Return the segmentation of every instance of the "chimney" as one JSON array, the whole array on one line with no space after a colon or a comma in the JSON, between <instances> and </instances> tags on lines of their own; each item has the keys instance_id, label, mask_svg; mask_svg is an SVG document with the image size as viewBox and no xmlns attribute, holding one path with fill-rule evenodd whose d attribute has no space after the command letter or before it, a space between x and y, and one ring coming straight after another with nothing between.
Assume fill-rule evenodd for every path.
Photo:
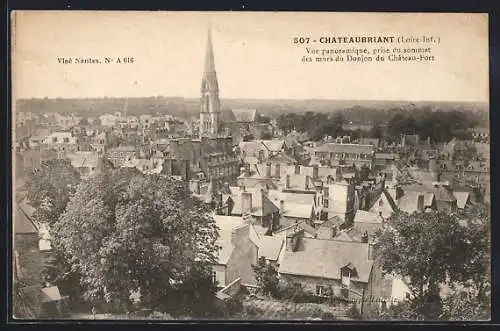
<instances>
[{"instance_id":1,"label":"chimney","mask_svg":"<svg viewBox=\"0 0 500 331\"><path fill-rule=\"evenodd\" d=\"M183 160L182 163L183 170L182 177L183 177L185 181L189 181L190 177L190 161L188 160Z\"/></svg>"},{"instance_id":2,"label":"chimney","mask_svg":"<svg viewBox=\"0 0 500 331\"><path fill-rule=\"evenodd\" d=\"M250 233L249 224L246 224L232 230L231 235L231 244L235 246L236 247L240 246L239 245L244 239L249 237Z\"/></svg>"},{"instance_id":3,"label":"chimney","mask_svg":"<svg viewBox=\"0 0 500 331\"><path fill-rule=\"evenodd\" d=\"M300 165L295 165L295 174L300 174Z\"/></svg>"},{"instance_id":4,"label":"chimney","mask_svg":"<svg viewBox=\"0 0 500 331\"><path fill-rule=\"evenodd\" d=\"M201 184L199 180L191 180L192 188L193 193L197 194L197 195L201 194Z\"/></svg>"},{"instance_id":5,"label":"chimney","mask_svg":"<svg viewBox=\"0 0 500 331\"><path fill-rule=\"evenodd\" d=\"M362 236L361 238L361 242L364 243L368 243L368 241L369 237L367 232L365 231Z\"/></svg>"},{"instance_id":6,"label":"chimney","mask_svg":"<svg viewBox=\"0 0 500 331\"><path fill-rule=\"evenodd\" d=\"M424 195L422 194L418 194L417 203L417 211L419 212L423 212L424 210Z\"/></svg>"},{"instance_id":7,"label":"chimney","mask_svg":"<svg viewBox=\"0 0 500 331\"><path fill-rule=\"evenodd\" d=\"M281 175L280 166L279 162L278 164L277 162L275 165L275 177L279 179Z\"/></svg>"},{"instance_id":8,"label":"chimney","mask_svg":"<svg viewBox=\"0 0 500 331\"><path fill-rule=\"evenodd\" d=\"M338 167L337 166L335 173L335 182L337 182L341 181L342 176L341 171L342 170Z\"/></svg>"},{"instance_id":9,"label":"chimney","mask_svg":"<svg viewBox=\"0 0 500 331\"><path fill-rule=\"evenodd\" d=\"M393 166L392 171L392 181L395 182L397 181L398 170L396 166Z\"/></svg>"},{"instance_id":10,"label":"chimney","mask_svg":"<svg viewBox=\"0 0 500 331\"><path fill-rule=\"evenodd\" d=\"M241 193L242 209L242 215L250 215L252 211L252 193L248 192L243 192Z\"/></svg>"},{"instance_id":11,"label":"chimney","mask_svg":"<svg viewBox=\"0 0 500 331\"><path fill-rule=\"evenodd\" d=\"M295 230L291 233L287 234L286 239L286 250L289 251L295 252L299 250L302 243L302 241L304 234L304 229L299 229L301 230Z\"/></svg>"},{"instance_id":12,"label":"chimney","mask_svg":"<svg viewBox=\"0 0 500 331\"><path fill-rule=\"evenodd\" d=\"M267 163L266 166L266 171L265 176L266 178L270 178L271 176L271 163Z\"/></svg>"},{"instance_id":13,"label":"chimney","mask_svg":"<svg viewBox=\"0 0 500 331\"><path fill-rule=\"evenodd\" d=\"M338 229L336 225L332 225L331 232L331 237L332 239L336 237L337 235L337 233Z\"/></svg>"},{"instance_id":14,"label":"chimney","mask_svg":"<svg viewBox=\"0 0 500 331\"><path fill-rule=\"evenodd\" d=\"M170 159L166 159L164 162L164 166L165 172L168 176L172 176L173 165L173 161L175 160Z\"/></svg>"},{"instance_id":15,"label":"chimney","mask_svg":"<svg viewBox=\"0 0 500 331\"><path fill-rule=\"evenodd\" d=\"M375 257L375 250L374 243L370 242L369 244L368 242L368 259L369 261L373 261Z\"/></svg>"},{"instance_id":16,"label":"chimney","mask_svg":"<svg viewBox=\"0 0 500 331\"><path fill-rule=\"evenodd\" d=\"M435 173L437 169L437 163L436 158L432 156L432 157L429 158L429 171L433 173Z\"/></svg>"},{"instance_id":17,"label":"chimney","mask_svg":"<svg viewBox=\"0 0 500 331\"><path fill-rule=\"evenodd\" d=\"M291 175L287 174L285 180L285 188L288 189L290 188L290 176Z\"/></svg>"},{"instance_id":18,"label":"chimney","mask_svg":"<svg viewBox=\"0 0 500 331\"><path fill-rule=\"evenodd\" d=\"M280 214L283 215L284 215L285 211L284 202L284 200L280 200Z\"/></svg>"},{"instance_id":19,"label":"chimney","mask_svg":"<svg viewBox=\"0 0 500 331\"><path fill-rule=\"evenodd\" d=\"M314 180L318 179L319 175L319 166L317 165L313 165L313 179L316 179Z\"/></svg>"}]
</instances>

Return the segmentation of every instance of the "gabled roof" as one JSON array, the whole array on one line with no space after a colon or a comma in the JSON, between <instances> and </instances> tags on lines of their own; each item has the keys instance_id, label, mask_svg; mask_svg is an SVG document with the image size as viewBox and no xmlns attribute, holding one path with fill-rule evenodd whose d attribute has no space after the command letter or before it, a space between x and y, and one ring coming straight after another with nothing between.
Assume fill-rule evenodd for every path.
<instances>
[{"instance_id":1,"label":"gabled roof","mask_svg":"<svg viewBox=\"0 0 500 331\"><path fill-rule=\"evenodd\" d=\"M263 193L261 188L245 188L245 191L252 194L252 210L251 215L259 217L269 215L274 213L279 212L278 207L271 201ZM243 191L239 190L235 192L232 191L231 197L234 203L234 205L231 213L234 215L242 215L242 195Z\"/></svg>"},{"instance_id":2,"label":"gabled roof","mask_svg":"<svg viewBox=\"0 0 500 331\"><path fill-rule=\"evenodd\" d=\"M431 206L435 198L434 194L431 192L424 192L406 191L404 194L397 202L398 209L404 212L411 213L418 211L418 196L423 193L424 196L424 207L426 208Z\"/></svg>"},{"instance_id":3,"label":"gabled roof","mask_svg":"<svg viewBox=\"0 0 500 331\"><path fill-rule=\"evenodd\" d=\"M373 262L368 260L368 244L333 240L323 240L307 238L303 238L303 247L296 252L290 251L286 251L279 267L279 273L286 274L327 279L340 279L340 269L350 263L357 271L357 275L351 280L367 283L371 273Z\"/></svg>"},{"instance_id":4,"label":"gabled roof","mask_svg":"<svg viewBox=\"0 0 500 331\"><path fill-rule=\"evenodd\" d=\"M260 140L261 144L269 151L274 152L278 152L282 150L284 146L284 140Z\"/></svg>"},{"instance_id":5,"label":"gabled roof","mask_svg":"<svg viewBox=\"0 0 500 331\"><path fill-rule=\"evenodd\" d=\"M454 191L453 194L457 200L457 207L461 209L465 208L466 205L469 200L470 193L468 192L458 192Z\"/></svg>"},{"instance_id":6,"label":"gabled roof","mask_svg":"<svg viewBox=\"0 0 500 331\"><path fill-rule=\"evenodd\" d=\"M374 202L372 206L368 211L378 213L382 212L382 217L386 218L390 217L392 213L397 211L398 208L396 204L393 199L385 188L384 188L380 197Z\"/></svg>"}]
</instances>

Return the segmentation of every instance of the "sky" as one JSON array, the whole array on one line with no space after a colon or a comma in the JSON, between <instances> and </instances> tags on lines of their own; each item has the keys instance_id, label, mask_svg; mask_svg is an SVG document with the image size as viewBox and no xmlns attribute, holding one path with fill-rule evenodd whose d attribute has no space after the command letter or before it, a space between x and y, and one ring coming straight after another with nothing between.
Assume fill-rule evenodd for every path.
<instances>
[{"instance_id":1,"label":"sky","mask_svg":"<svg viewBox=\"0 0 500 331\"><path fill-rule=\"evenodd\" d=\"M14 13L12 56L13 66L13 92L15 98L46 97L50 98L121 97L145 97L154 96L199 98L208 27L212 30L213 45L221 98L371 100L454 101L489 102L488 56L488 23L486 14L311 13L185 12L28 12ZM441 42L434 47L435 63L380 62L368 63L304 63L300 60L306 53L304 45L297 45L292 42L294 37L355 36L361 35L438 36ZM58 64L60 57L71 58L134 57L134 64ZM333 44L319 46L325 48L341 47Z\"/></svg>"}]
</instances>

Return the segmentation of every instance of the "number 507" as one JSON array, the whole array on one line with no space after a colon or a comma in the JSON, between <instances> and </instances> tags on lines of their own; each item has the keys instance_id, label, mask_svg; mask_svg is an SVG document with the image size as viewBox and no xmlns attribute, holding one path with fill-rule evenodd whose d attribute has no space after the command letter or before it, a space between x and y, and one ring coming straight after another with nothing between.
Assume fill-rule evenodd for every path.
<instances>
[{"instance_id":1,"label":"number 507","mask_svg":"<svg viewBox=\"0 0 500 331\"><path fill-rule=\"evenodd\" d=\"M308 44L310 40L310 38L308 37L294 37L293 39L293 43L296 44Z\"/></svg>"}]
</instances>

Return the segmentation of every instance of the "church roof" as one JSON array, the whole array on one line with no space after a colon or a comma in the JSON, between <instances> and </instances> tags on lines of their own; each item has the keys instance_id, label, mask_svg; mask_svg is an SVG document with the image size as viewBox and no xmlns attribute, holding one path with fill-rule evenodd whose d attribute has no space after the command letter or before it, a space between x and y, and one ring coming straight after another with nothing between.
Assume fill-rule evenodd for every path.
<instances>
[{"instance_id":1,"label":"church roof","mask_svg":"<svg viewBox=\"0 0 500 331\"><path fill-rule=\"evenodd\" d=\"M219 114L219 121L222 123L232 123L237 122L236 118L232 110L221 110Z\"/></svg>"},{"instance_id":2,"label":"church roof","mask_svg":"<svg viewBox=\"0 0 500 331\"><path fill-rule=\"evenodd\" d=\"M233 109L232 111L234 115L236 123L237 122L255 122L257 115L257 110L255 109Z\"/></svg>"}]
</instances>

